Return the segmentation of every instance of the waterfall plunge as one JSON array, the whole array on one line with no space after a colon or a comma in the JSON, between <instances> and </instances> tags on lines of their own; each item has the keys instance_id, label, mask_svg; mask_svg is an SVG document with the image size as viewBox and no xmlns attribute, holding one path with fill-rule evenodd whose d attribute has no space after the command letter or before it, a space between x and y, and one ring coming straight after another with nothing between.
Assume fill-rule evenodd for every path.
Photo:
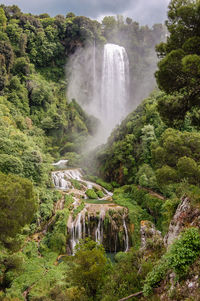
<instances>
[{"instance_id":1,"label":"waterfall plunge","mask_svg":"<svg viewBox=\"0 0 200 301\"><path fill-rule=\"evenodd\" d=\"M106 129L107 133L110 134L111 130L115 127L117 123L121 122L126 115L127 111L129 94L129 63L127 54L125 48L114 44L106 44L104 47L103 65L102 69L101 92L101 96L99 101L98 110L99 111L101 120L103 124L103 128Z\"/></svg>"},{"instance_id":2,"label":"waterfall plunge","mask_svg":"<svg viewBox=\"0 0 200 301\"><path fill-rule=\"evenodd\" d=\"M106 142L106 140L115 126L120 123L125 116L129 113L129 63L127 54L125 48L118 45L108 43L104 45L103 56L101 52L95 44L91 47L87 47L76 50L78 51L71 57L68 68L72 71L69 79L68 92L68 96L71 100L73 98L77 100L87 113L93 115L100 120L100 125L95 137L92 138L92 140L88 142L88 150L98 145Z\"/></svg>"}]
</instances>

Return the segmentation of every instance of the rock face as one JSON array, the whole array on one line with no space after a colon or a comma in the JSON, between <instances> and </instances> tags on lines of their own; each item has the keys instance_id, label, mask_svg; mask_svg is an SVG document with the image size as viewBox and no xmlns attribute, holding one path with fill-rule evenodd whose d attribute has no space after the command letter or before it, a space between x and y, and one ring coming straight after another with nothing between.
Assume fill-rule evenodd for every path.
<instances>
[{"instance_id":1,"label":"rock face","mask_svg":"<svg viewBox=\"0 0 200 301\"><path fill-rule=\"evenodd\" d=\"M187 275L187 278L182 280L181 282L177 281L176 277L174 273L170 273L159 288L155 289L155 293L159 299L159 300L164 301L170 301L175 300L173 301L182 300L190 300L199 301L200 299L200 287L199 283L200 273L200 260L198 259L190 268Z\"/></svg>"},{"instance_id":2,"label":"rock face","mask_svg":"<svg viewBox=\"0 0 200 301\"><path fill-rule=\"evenodd\" d=\"M156 249L162 248L163 244L163 238L160 231L156 230L155 226L152 222L148 221L141 221L140 233L141 235L141 250L145 251L145 250L158 248Z\"/></svg>"},{"instance_id":3,"label":"rock face","mask_svg":"<svg viewBox=\"0 0 200 301\"><path fill-rule=\"evenodd\" d=\"M165 235L164 242L167 247L172 244L172 243L186 227L192 226L196 227L200 227L200 210L197 208L193 208L190 201L188 197L183 197L180 204L179 205L171 222L169 228L168 233Z\"/></svg>"},{"instance_id":4,"label":"rock face","mask_svg":"<svg viewBox=\"0 0 200 301\"><path fill-rule=\"evenodd\" d=\"M130 243L128 231L128 210L120 206L115 205L111 203L112 204L86 204L83 210L73 219L72 214L70 217L67 225L69 236L68 244L72 254L74 253L74 249L79 240L86 237L90 237L98 243L102 244L107 252L128 251Z\"/></svg>"},{"instance_id":5,"label":"rock face","mask_svg":"<svg viewBox=\"0 0 200 301\"><path fill-rule=\"evenodd\" d=\"M165 278L162 282L160 287L154 290L156 294L161 301L180 300L190 300L199 301L200 299L199 276L200 278L200 259L198 258L194 264L189 268L187 275L181 282L178 281L174 272L168 273ZM178 207L173 218L170 223L168 232L164 238L165 247L169 247L173 242L173 241L179 237L180 233L189 227L195 227L200 228L200 211L199 207L192 203L188 197L184 196L181 200L181 202Z\"/></svg>"}]
</instances>

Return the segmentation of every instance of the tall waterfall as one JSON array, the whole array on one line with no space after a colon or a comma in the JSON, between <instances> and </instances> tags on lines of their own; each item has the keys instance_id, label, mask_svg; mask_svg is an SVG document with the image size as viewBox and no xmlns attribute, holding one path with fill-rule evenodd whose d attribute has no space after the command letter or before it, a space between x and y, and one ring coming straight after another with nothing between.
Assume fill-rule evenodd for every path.
<instances>
[{"instance_id":1,"label":"tall waterfall","mask_svg":"<svg viewBox=\"0 0 200 301\"><path fill-rule=\"evenodd\" d=\"M124 118L127 112L129 93L129 63L127 54L125 48L117 45L108 43L104 46L103 65L102 70L101 91L101 95L99 103L99 109L100 117L106 129L109 134L114 127L118 123Z\"/></svg>"},{"instance_id":2,"label":"tall waterfall","mask_svg":"<svg viewBox=\"0 0 200 301\"><path fill-rule=\"evenodd\" d=\"M93 46L78 49L76 53L70 58L69 65L67 69L71 70L68 87L68 95L69 99L73 98L77 100L86 112L94 116L100 120L100 125L96 137L92 137L92 141L87 144L88 149L93 148L98 145L105 142L114 127L121 122L124 117L129 113L129 60L125 48L118 45L108 43L104 45L103 53L94 42Z\"/></svg>"}]
</instances>

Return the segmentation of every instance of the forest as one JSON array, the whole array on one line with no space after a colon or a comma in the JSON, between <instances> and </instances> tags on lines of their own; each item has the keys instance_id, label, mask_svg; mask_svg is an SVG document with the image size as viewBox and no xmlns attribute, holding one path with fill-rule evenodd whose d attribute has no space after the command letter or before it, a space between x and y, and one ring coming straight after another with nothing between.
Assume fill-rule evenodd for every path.
<instances>
[{"instance_id":1,"label":"forest","mask_svg":"<svg viewBox=\"0 0 200 301\"><path fill-rule=\"evenodd\" d=\"M168 18L164 25L142 26L130 18L106 16L101 23L83 16L77 16L71 12L53 17L45 13L38 15L24 14L17 5L10 6L0 5L0 301L71 301L172 300L198 301L200 297L200 87L200 2L196 0L171 0L168 9ZM80 50L95 46L98 50L96 54L101 58L105 43L117 44L125 48L129 59L130 84L128 108L130 112L123 121L116 125L105 144L99 145L94 149L87 150L88 141L95 137L101 120L83 108L77 99L70 99L67 93L71 75L70 58ZM79 87L85 102L89 104L91 93L91 79L83 78L89 88L86 93Z\"/></svg>"}]
</instances>

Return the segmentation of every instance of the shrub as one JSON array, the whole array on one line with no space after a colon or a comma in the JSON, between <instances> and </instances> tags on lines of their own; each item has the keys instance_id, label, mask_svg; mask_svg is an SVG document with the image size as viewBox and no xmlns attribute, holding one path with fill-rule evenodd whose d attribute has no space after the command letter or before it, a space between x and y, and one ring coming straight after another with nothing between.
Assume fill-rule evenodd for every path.
<instances>
[{"instance_id":1,"label":"shrub","mask_svg":"<svg viewBox=\"0 0 200 301\"><path fill-rule=\"evenodd\" d=\"M145 296L149 296L153 288L157 286L164 278L169 270L173 270L178 278L180 278L186 274L190 265L194 263L194 262L200 254L200 236L198 228L191 228L183 232L179 239L174 242L168 252L165 254L163 256L159 262L150 273L146 277L144 286L143 291Z\"/></svg>"},{"instance_id":2,"label":"shrub","mask_svg":"<svg viewBox=\"0 0 200 301\"><path fill-rule=\"evenodd\" d=\"M4 173L10 173L17 174L21 174L23 170L23 166L21 160L18 158L11 155L4 154L0 154L0 171L2 171Z\"/></svg>"},{"instance_id":3,"label":"shrub","mask_svg":"<svg viewBox=\"0 0 200 301\"><path fill-rule=\"evenodd\" d=\"M104 193L100 190L99 190L95 193L97 194L99 198L103 198L104 197Z\"/></svg>"},{"instance_id":4,"label":"shrub","mask_svg":"<svg viewBox=\"0 0 200 301\"><path fill-rule=\"evenodd\" d=\"M88 198L93 199L97 199L98 197L97 193L92 189L88 189L86 192L86 196L87 194Z\"/></svg>"}]
</instances>

